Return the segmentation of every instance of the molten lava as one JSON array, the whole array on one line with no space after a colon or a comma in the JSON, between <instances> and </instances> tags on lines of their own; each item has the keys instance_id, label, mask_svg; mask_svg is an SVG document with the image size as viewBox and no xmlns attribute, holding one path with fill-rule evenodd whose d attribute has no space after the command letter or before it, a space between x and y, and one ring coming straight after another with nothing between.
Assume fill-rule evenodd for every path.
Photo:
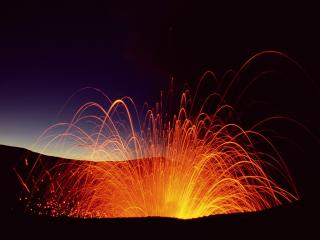
<instances>
[{"instance_id":1,"label":"molten lava","mask_svg":"<svg viewBox=\"0 0 320 240\"><path fill-rule=\"evenodd\" d=\"M41 154L33 167L26 182L31 191L27 208L36 213L47 214L54 216L90 217L101 218L158 216L186 219L219 214L256 211L276 206L297 199L297 195L288 171L278 152L267 138L253 129L244 130L233 120L229 117L233 109L224 102L223 94L212 94L197 107L197 99L193 98L188 90L182 93L179 111L169 119L161 102L154 108L148 109L141 121L132 100L128 97L112 101L106 97L107 108L95 102L89 102L81 106L70 122L57 124L47 129L40 137L37 144L44 143L43 152L56 146L63 157L86 159L89 161L77 160L60 160L49 164ZM205 110L213 98L217 103L211 112ZM262 151L256 146L264 143L266 151Z\"/></svg>"}]
</instances>

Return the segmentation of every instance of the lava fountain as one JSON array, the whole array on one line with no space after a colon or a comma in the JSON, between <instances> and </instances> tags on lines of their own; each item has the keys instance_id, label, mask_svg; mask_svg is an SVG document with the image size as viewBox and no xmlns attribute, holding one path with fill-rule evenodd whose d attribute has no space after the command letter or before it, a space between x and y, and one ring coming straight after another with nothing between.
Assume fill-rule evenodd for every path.
<instances>
[{"instance_id":1,"label":"lava fountain","mask_svg":"<svg viewBox=\"0 0 320 240\"><path fill-rule=\"evenodd\" d=\"M214 92L200 102L197 89L193 97L190 90L183 91L180 98L180 106L177 112L170 117L162 100L152 108L145 107L144 114L140 115L132 99L128 97L115 100L110 99L97 89L104 97L105 101L101 104L94 102L87 102L79 108L69 122L55 124L47 129L39 138L36 145L42 147L42 153L52 149L60 150L60 157L85 160L74 160L58 159L54 161L47 161L43 155L39 156L33 165L25 182L28 193L27 209L38 214L87 218L104 218L157 216L187 219L219 214L259 211L299 199L295 187L286 166L279 153L268 138L254 128L244 129L230 116L235 110L225 102L225 93ZM209 75L214 73L206 72L199 82ZM257 147L264 143L264 151ZM249 64L257 55L245 64ZM259 54L270 54L266 52Z\"/></svg>"}]
</instances>

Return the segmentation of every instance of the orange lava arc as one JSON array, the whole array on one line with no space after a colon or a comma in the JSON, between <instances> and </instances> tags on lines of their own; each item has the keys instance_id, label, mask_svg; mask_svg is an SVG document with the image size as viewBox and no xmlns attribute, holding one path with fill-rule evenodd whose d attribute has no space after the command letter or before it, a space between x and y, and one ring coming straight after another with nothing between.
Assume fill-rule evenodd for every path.
<instances>
[{"instance_id":1,"label":"orange lava arc","mask_svg":"<svg viewBox=\"0 0 320 240\"><path fill-rule=\"evenodd\" d=\"M272 144L265 136L254 129L244 129L229 117L234 108L224 102L224 95L212 93L199 106L196 97L192 98L190 91L182 92L179 111L169 119L161 102L154 107L147 110L141 120L133 102L129 96L113 101L106 97L107 108L95 102L88 102L80 107L70 122L57 124L47 129L35 144L42 145L42 152L58 148L60 156L88 160L60 160L48 164L41 154L29 174L28 182L30 191L28 208L37 213L43 213L55 216L65 216L85 218L104 218L157 216L187 219L219 214L258 211L292 201L298 198L289 173L280 155ZM216 104L212 111L205 111L213 100ZM267 151L262 151L256 146L263 143ZM207 72L204 76L212 73Z\"/></svg>"}]
</instances>

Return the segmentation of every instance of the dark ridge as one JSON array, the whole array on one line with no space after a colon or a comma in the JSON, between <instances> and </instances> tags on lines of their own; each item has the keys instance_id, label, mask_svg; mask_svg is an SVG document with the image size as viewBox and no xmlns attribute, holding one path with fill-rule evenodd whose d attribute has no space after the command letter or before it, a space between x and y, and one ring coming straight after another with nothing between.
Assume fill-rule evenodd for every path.
<instances>
[{"instance_id":1,"label":"dark ridge","mask_svg":"<svg viewBox=\"0 0 320 240\"><path fill-rule=\"evenodd\" d=\"M23 207L19 201L19 197L22 190L22 186L14 169L19 169L22 174L26 174L21 167L26 156L31 164L36 159L39 154L25 149L0 145L0 185L1 189L0 208L1 228L13 236L26 236L34 238L38 237L45 238L45 234L49 234L51 237L57 235L80 237L88 236L92 237L101 235L102 237L107 238L113 234L135 236L139 236L139 238L151 238L161 236L189 236L214 238L214 236L231 236L251 238L252 237L258 239L266 237L271 237L278 238L279 235L286 237L292 236L295 237L300 236L305 238L308 236L315 236L318 224L318 208L307 198L303 198L299 201L258 212L254 212L224 215L219 215L187 220L182 220L170 218L153 217L141 218L88 219L60 217L36 216L25 212ZM59 159L54 157L48 157L48 161Z\"/></svg>"}]
</instances>

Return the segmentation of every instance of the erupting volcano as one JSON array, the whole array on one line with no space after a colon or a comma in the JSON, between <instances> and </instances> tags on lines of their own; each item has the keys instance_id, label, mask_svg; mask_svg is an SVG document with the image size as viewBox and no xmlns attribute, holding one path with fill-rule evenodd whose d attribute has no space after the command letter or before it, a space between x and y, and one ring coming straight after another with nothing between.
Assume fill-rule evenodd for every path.
<instances>
[{"instance_id":1,"label":"erupting volcano","mask_svg":"<svg viewBox=\"0 0 320 240\"><path fill-rule=\"evenodd\" d=\"M199 88L205 78L214 76L213 72L206 72L199 81L199 86L193 94L191 90L182 91L180 98L180 106L176 112L171 114L161 94L161 100L153 107L144 106L141 114L131 98L127 97L115 100L111 100L99 90L93 89L103 95L105 100L102 104L97 102L87 102L79 108L69 122L55 124L47 129L39 138L34 146L41 146L41 152L58 151L60 157L80 160L66 160L46 161L41 154L31 168L27 178L21 180L27 192L27 210L37 214L86 218L105 218L157 216L187 219L219 214L258 211L298 199L298 195L287 168L280 154L269 139L256 129L259 124L244 130L234 116L237 111L224 100L229 87L223 90L219 89L205 97L200 97ZM244 68L232 77L231 85ZM248 65L257 55L244 65Z\"/></svg>"}]
</instances>

